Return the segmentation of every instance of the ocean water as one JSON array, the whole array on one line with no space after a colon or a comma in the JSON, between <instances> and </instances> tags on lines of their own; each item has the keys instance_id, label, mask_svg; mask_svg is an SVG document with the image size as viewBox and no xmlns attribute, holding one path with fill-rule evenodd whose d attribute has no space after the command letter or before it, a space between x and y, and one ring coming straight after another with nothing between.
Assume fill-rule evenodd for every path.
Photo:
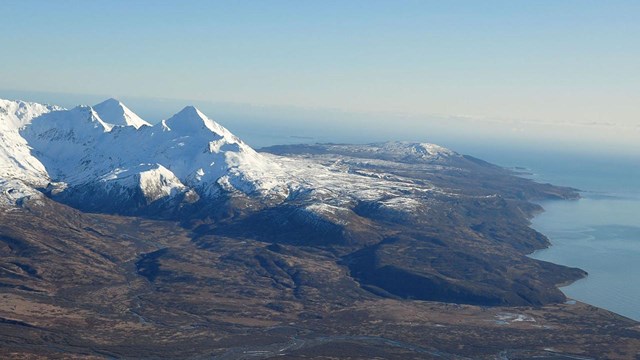
<instances>
[{"instance_id":1,"label":"ocean water","mask_svg":"<svg viewBox=\"0 0 640 360\"><path fill-rule=\"evenodd\" d=\"M546 211L532 220L532 227L548 237L552 244L550 248L538 251L530 256L534 258L568 266L578 267L588 272L589 276L561 289L568 297L600 307L630 318L640 321L640 159L630 157L626 158L572 155L568 156L546 154L542 156L525 155L520 157L519 165L528 168L534 180L579 188L583 197L576 201L550 201L540 202Z\"/></svg>"}]
</instances>

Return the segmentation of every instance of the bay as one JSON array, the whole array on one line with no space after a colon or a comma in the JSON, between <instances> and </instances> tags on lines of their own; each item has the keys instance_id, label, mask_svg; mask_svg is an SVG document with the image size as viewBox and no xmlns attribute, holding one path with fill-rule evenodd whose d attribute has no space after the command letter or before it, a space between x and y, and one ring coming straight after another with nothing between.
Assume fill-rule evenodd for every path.
<instances>
[{"instance_id":1,"label":"bay","mask_svg":"<svg viewBox=\"0 0 640 360\"><path fill-rule=\"evenodd\" d=\"M541 204L546 211L532 220L532 227L547 236L552 243L551 247L533 253L530 257L564 265L581 268L589 273L588 277L560 289L570 298L591 304L640 321L640 167L634 158L598 158L573 155L557 157L547 162L535 161L536 167L531 168L534 180L580 188L582 199L575 201L545 201Z\"/></svg>"}]
</instances>

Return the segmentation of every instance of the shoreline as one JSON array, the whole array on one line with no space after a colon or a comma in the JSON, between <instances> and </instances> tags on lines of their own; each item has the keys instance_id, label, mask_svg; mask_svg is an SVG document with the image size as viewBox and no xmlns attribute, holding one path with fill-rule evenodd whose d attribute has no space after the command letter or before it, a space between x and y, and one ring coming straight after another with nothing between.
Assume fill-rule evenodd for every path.
<instances>
[{"instance_id":1,"label":"shoreline","mask_svg":"<svg viewBox=\"0 0 640 360\"><path fill-rule=\"evenodd\" d=\"M613 291L608 288L604 288L593 280L593 270L586 270L582 268L586 265L593 265L586 261L576 264L570 264L565 261L561 261L550 259L546 256L540 256L541 253L550 252L557 256L567 256L566 243L559 247L563 240L556 237L551 237L545 233L543 228L536 226L536 222L532 219L530 228L543 235L550 241L550 245L546 248L538 249L527 255L529 257L536 260L548 262L559 265L569 267L576 267L585 271L586 276L574 280L570 280L556 284L556 286L568 299L584 303L613 313L640 323L640 315L629 314L629 312L616 306L617 302L613 301L608 304L598 301L598 298L612 298L601 296L606 292ZM567 288L583 281L589 281L587 286L590 292L584 293L588 296L581 296L571 292L567 292ZM544 213L550 216L554 214L549 215L548 207L543 207L544 203L557 203L561 204L565 202L553 199L535 203L544 208L543 212L538 212L534 217L539 217ZM600 248L596 247L589 253L583 254L589 256L594 256ZM600 271L599 275L607 275L607 272ZM580 200L589 199L589 197L581 196ZM611 263L616 260L610 259ZM600 244L601 247L607 244ZM550 229L546 229L547 234ZM622 294L628 297L630 295ZM576 241L585 240L581 239Z\"/></svg>"},{"instance_id":2,"label":"shoreline","mask_svg":"<svg viewBox=\"0 0 640 360\"><path fill-rule=\"evenodd\" d=\"M542 235L548 242L547 246L535 250L525 255L530 258L539 261L544 261L566 267L579 269L584 272L584 276L576 279L568 279L562 282L556 283L554 286L564 294L567 299L581 301L576 299L572 299L561 289L571 285L581 280L587 279L589 276L589 272L579 267L549 261L536 258L534 255L539 252L551 249L554 245L550 237L537 229L533 225L533 219L547 212L546 208L541 204L544 202L552 202L578 201L583 198L581 194L582 191L576 189L578 196L577 198L557 199L548 199L541 201L532 201L532 203L538 205L540 209L532 211L529 228ZM608 309L604 309L609 311Z\"/></svg>"}]
</instances>

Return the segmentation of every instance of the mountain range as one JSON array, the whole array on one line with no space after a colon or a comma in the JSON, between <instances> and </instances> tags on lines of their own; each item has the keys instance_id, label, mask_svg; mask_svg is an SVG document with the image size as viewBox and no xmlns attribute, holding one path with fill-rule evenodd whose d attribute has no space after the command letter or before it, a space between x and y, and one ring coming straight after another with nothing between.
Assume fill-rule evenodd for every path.
<instances>
[{"instance_id":1,"label":"mountain range","mask_svg":"<svg viewBox=\"0 0 640 360\"><path fill-rule=\"evenodd\" d=\"M311 144L271 146L257 151L191 105L153 126L116 99L108 99L98 105L70 108L19 101L0 100L0 298L0 356L180 358L306 357L381 354L386 358L565 358L585 355L608 356L605 349L614 342L620 358L630 358L640 345L638 323L566 298L557 287L588 275L582 270L531 259L526 255L550 245L547 238L529 227L531 217L543 210L534 200L579 198L578 190L537 183L509 170L434 144L396 141L370 144Z\"/></svg>"}]
</instances>

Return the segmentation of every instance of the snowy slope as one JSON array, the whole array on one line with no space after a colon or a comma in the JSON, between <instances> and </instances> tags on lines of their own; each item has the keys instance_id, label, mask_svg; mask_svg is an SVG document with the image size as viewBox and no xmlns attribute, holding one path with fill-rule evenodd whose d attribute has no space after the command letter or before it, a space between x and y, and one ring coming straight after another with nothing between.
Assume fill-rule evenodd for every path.
<instances>
[{"instance_id":1,"label":"snowy slope","mask_svg":"<svg viewBox=\"0 0 640 360\"><path fill-rule=\"evenodd\" d=\"M163 131L156 135L152 136L153 140L147 150L154 161L163 164L169 164L168 168L189 186L204 188L210 193L218 186L225 190L238 190L247 194L255 191L265 193L271 192L280 193L287 192L281 183L275 180L275 175L282 173L282 169L276 164L254 150L222 126L207 117L194 107L188 106L168 120L163 121L160 125Z\"/></svg>"},{"instance_id":2,"label":"snowy slope","mask_svg":"<svg viewBox=\"0 0 640 360\"><path fill-rule=\"evenodd\" d=\"M92 175L85 173L94 166L93 161L100 161L100 154L96 153L105 134L112 130L113 126L104 122L90 106L79 106L70 110L65 110L48 113L34 119L30 125L22 129L21 134L33 149L32 153L44 164L51 178L56 181L72 177L79 178L86 178Z\"/></svg>"},{"instance_id":3,"label":"snowy slope","mask_svg":"<svg viewBox=\"0 0 640 360\"><path fill-rule=\"evenodd\" d=\"M30 123L35 118L46 113L62 109L58 107L20 101L0 100L0 205L11 205L28 196L32 197L38 195L37 191L33 190L33 187L44 186L48 181L48 175L44 166L36 157L32 156L26 140L20 136L19 130Z\"/></svg>"},{"instance_id":4,"label":"snowy slope","mask_svg":"<svg viewBox=\"0 0 640 360\"><path fill-rule=\"evenodd\" d=\"M0 100L0 204L13 204L22 197L33 196L37 194L31 187L44 186L48 180L48 175L44 166L37 158L32 155L26 140L20 136L19 130L30 123L33 119L43 114L62 109L58 107L20 101Z\"/></svg>"},{"instance_id":5,"label":"snowy slope","mask_svg":"<svg viewBox=\"0 0 640 360\"><path fill-rule=\"evenodd\" d=\"M98 183L111 183L111 188L115 184L124 188L139 188L146 199L150 202L169 196L173 196L185 190L185 187L175 175L167 169L161 165L153 164L142 164L130 169L116 169L98 179Z\"/></svg>"},{"instance_id":6,"label":"snowy slope","mask_svg":"<svg viewBox=\"0 0 640 360\"><path fill-rule=\"evenodd\" d=\"M19 130L30 123L32 119L46 113L56 110L62 109L54 106L18 101L0 100L0 178L11 179L17 178L34 184L41 183L41 179L46 178L46 172L44 167L41 162L30 154L30 149L25 140L19 135Z\"/></svg>"}]
</instances>

